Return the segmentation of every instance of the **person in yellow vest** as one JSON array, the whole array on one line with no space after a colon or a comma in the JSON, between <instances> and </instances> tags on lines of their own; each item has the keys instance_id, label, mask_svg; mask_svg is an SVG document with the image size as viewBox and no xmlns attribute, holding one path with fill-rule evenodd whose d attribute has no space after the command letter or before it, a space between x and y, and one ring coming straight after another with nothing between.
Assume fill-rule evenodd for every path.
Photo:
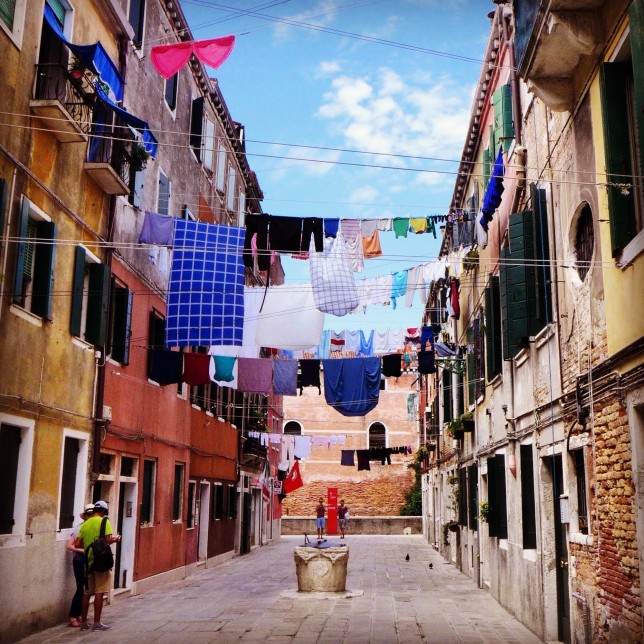
<instances>
[{"instance_id":1,"label":"person in yellow vest","mask_svg":"<svg viewBox=\"0 0 644 644\"><path fill-rule=\"evenodd\" d=\"M93 631L102 631L111 628L101 622L101 616L103 604L104 594L110 592L112 571L102 572L92 570L93 557L91 548L88 554L86 577L87 581L83 597L80 630L89 630L87 616L89 608L90 597L94 594L94 616ZM75 545L85 551L99 537L103 518L107 516L108 508L107 503L101 500L96 502L93 516L89 518L81 525ZM120 535L113 535L109 519L107 519L104 534L105 540L110 544L120 541Z\"/></svg>"}]
</instances>

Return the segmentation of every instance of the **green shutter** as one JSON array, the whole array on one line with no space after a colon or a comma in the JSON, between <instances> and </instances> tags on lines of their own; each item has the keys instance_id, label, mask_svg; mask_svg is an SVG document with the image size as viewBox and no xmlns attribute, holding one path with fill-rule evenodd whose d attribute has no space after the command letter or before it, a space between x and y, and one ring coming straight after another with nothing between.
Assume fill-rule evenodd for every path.
<instances>
[{"instance_id":1,"label":"green shutter","mask_svg":"<svg viewBox=\"0 0 644 644\"><path fill-rule=\"evenodd\" d=\"M85 249L81 246L77 246L75 252L75 259L73 276L72 291L71 313L70 318L70 333L78 338L81 334L82 310L85 268L85 262L86 254Z\"/></svg>"},{"instance_id":2,"label":"green shutter","mask_svg":"<svg viewBox=\"0 0 644 644\"><path fill-rule=\"evenodd\" d=\"M21 306L24 304L23 295L24 273L25 262L27 250L29 246L27 242L27 232L29 221L30 202L27 198L23 196L22 200L19 220L18 225L18 235L19 243L17 249L13 293L13 301Z\"/></svg>"},{"instance_id":3,"label":"green shutter","mask_svg":"<svg viewBox=\"0 0 644 644\"><path fill-rule=\"evenodd\" d=\"M503 358L507 360L514 358L522 348L527 346L533 324L530 318L536 315L536 292L534 258L533 217L532 211L525 211L510 215L508 231L509 235L509 246L501 250L501 313L503 329Z\"/></svg>"},{"instance_id":4,"label":"green shutter","mask_svg":"<svg viewBox=\"0 0 644 644\"><path fill-rule=\"evenodd\" d=\"M485 290L486 341L487 345L486 355L487 377L489 382L502 371L501 319L500 295L499 276L491 276L489 285Z\"/></svg>"},{"instance_id":5,"label":"green shutter","mask_svg":"<svg viewBox=\"0 0 644 644\"><path fill-rule=\"evenodd\" d=\"M457 384L457 388L459 395L457 402L457 416L461 416L465 411L465 397L464 374L462 373L456 373Z\"/></svg>"},{"instance_id":6,"label":"green shutter","mask_svg":"<svg viewBox=\"0 0 644 644\"><path fill-rule=\"evenodd\" d=\"M533 220L533 234L534 246L533 257L537 259L535 270L535 302L536 306L535 313L531 318L531 335L536 335L548 322L552 321L551 282L548 225L546 191L542 189L538 189L534 183L530 187L531 201L534 215Z\"/></svg>"},{"instance_id":7,"label":"green shutter","mask_svg":"<svg viewBox=\"0 0 644 644\"><path fill-rule=\"evenodd\" d=\"M0 18L6 25L11 32L13 29L16 0L0 0Z\"/></svg>"},{"instance_id":8,"label":"green shutter","mask_svg":"<svg viewBox=\"0 0 644 644\"><path fill-rule=\"evenodd\" d=\"M504 150L508 149L510 144L509 141L514 138L514 131L512 107L511 89L509 83L497 88L493 95L494 115L494 124L495 158L499 145L503 145Z\"/></svg>"},{"instance_id":9,"label":"green shutter","mask_svg":"<svg viewBox=\"0 0 644 644\"><path fill-rule=\"evenodd\" d=\"M600 69L600 78L607 178L607 182L629 183L633 174L633 168L631 160L631 146L627 115L628 109L626 91L628 75L625 63L604 63ZM615 258L634 237L636 233L636 221L634 195L632 190L627 194L623 194L619 188L608 186L608 197L612 252Z\"/></svg>"},{"instance_id":10,"label":"green shutter","mask_svg":"<svg viewBox=\"0 0 644 644\"><path fill-rule=\"evenodd\" d=\"M0 257L2 254L2 239L3 241L5 230L4 232L5 213L7 201L7 184L6 180L0 178Z\"/></svg>"},{"instance_id":11,"label":"green shutter","mask_svg":"<svg viewBox=\"0 0 644 644\"><path fill-rule=\"evenodd\" d=\"M639 167L637 172L632 173L640 176L636 181L642 186L644 170L644 0L633 0L629 10L631 53L632 57L633 77L635 107L634 111L636 123L639 154Z\"/></svg>"},{"instance_id":12,"label":"green shutter","mask_svg":"<svg viewBox=\"0 0 644 644\"><path fill-rule=\"evenodd\" d=\"M56 17L60 23L62 27L65 23L65 19L66 9L60 0L46 0L47 3L51 8Z\"/></svg>"},{"instance_id":13,"label":"green shutter","mask_svg":"<svg viewBox=\"0 0 644 644\"><path fill-rule=\"evenodd\" d=\"M105 264L95 263L89 264L89 284L85 339L89 343L99 347L104 345L108 298L109 273L109 269Z\"/></svg>"},{"instance_id":14,"label":"green shutter","mask_svg":"<svg viewBox=\"0 0 644 644\"><path fill-rule=\"evenodd\" d=\"M35 254L35 260L33 276L33 286L31 312L47 320L52 320L52 304L54 277L56 224L52 222L40 221L36 223L38 242Z\"/></svg>"}]
</instances>

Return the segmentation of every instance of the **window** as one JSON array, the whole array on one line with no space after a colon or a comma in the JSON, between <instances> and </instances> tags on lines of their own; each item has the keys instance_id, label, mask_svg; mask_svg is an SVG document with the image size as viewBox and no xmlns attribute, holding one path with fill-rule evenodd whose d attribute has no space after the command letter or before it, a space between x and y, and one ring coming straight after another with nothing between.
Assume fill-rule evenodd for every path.
<instances>
[{"instance_id":1,"label":"window","mask_svg":"<svg viewBox=\"0 0 644 644\"><path fill-rule=\"evenodd\" d=\"M129 364L130 342L133 299L133 293L113 279L110 302L109 329L109 351L111 359L125 365Z\"/></svg>"},{"instance_id":2,"label":"window","mask_svg":"<svg viewBox=\"0 0 644 644\"><path fill-rule=\"evenodd\" d=\"M129 21L134 31L134 36L132 41L135 47L139 50L142 46L144 30L145 14L145 0L130 0L129 13Z\"/></svg>"},{"instance_id":3,"label":"window","mask_svg":"<svg viewBox=\"0 0 644 644\"><path fill-rule=\"evenodd\" d=\"M19 48L22 43L22 38L24 30L24 23L27 4L27 0L0 0L0 29L8 33L11 38Z\"/></svg>"},{"instance_id":4,"label":"window","mask_svg":"<svg viewBox=\"0 0 644 644\"><path fill-rule=\"evenodd\" d=\"M164 215L170 215L171 182L168 177L161 171L159 173L158 202L157 205L157 213Z\"/></svg>"},{"instance_id":5,"label":"window","mask_svg":"<svg viewBox=\"0 0 644 644\"><path fill-rule=\"evenodd\" d=\"M204 105L205 101L204 97L199 97L192 100L191 113L190 138L190 145L197 159L201 161L202 159L202 140L204 116ZM206 150L208 149L206 145Z\"/></svg>"},{"instance_id":6,"label":"window","mask_svg":"<svg viewBox=\"0 0 644 644\"><path fill-rule=\"evenodd\" d=\"M214 493L215 499L212 507L213 515L213 520L220 520L225 518L224 511L224 486L220 483L214 483Z\"/></svg>"},{"instance_id":7,"label":"window","mask_svg":"<svg viewBox=\"0 0 644 644\"><path fill-rule=\"evenodd\" d=\"M469 526L470 530L476 530L478 526L478 516L479 512L478 501L478 468L475 463L467 468L468 474L468 492Z\"/></svg>"},{"instance_id":8,"label":"window","mask_svg":"<svg viewBox=\"0 0 644 644\"><path fill-rule=\"evenodd\" d=\"M229 485L228 488L229 492L228 499L228 518L234 519L237 515L237 489L235 485Z\"/></svg>"},{"instance_id":9,"label":"window","mask_svg":"<svg viewBox=\"0 0 644 644\"><path fill-rule=\"evenodd\" d=\"M508 535L507 518L506 484L505 475L505 457L502 453L487 459L488 477L488 498L489 512L488 516L489 532L489 536L507 539Z\"/></svg>"},{"instance_id":10,"label":"window","mask_svg":"<svg viewBox=\"0 0 644 644\"><path fill-rule=\"evenodd\" d=\"M508 230L508 244L501 252L500 290L503 343L503 359L508 360L513 359L522 349L527 347L530 337L536 335L552 318L547 210L545 192L531 184L531 199L533 210L510 214Z\"/></svg>"},{"instance_id":11,"label":"window","mask_svg":"<svg viewBox=\"0 0 644 644\"><path fill-rule=\"evenodd\" d=\"M218 148L217 171L217 177L216 186L219 191L223 192L225 184L226 164L226 149L224 145L220 143Z\"/></svg>"},{"instance_id":12,"label":"window","mask_svg":"<svg viewBox=\"0 0 644 644\"><path fill-rule=\"evenodd\" d=\"M592 212L589 205L585 204L582 209L576 222L575 241L575 250L576 268L580 279L583 281L590 270L593 255L594 245L594 233Z\"/></svg>"},{"instance_id":13,"label":"window","mask_svg":"<svg viewBox=\"0 0 644 644\"><path fill-rule=\"evenodd\" d=\"M128 201L131 205L140 210L143 208L145 189L145 168L148 160L143 161L132 154L131 159L128 186L129 193L128 196ZM140 150L141 148L134 148L134 146L144 146L142 142L137 140L132 145L129 151L136 150Z\"/></svg>"},{"instance_id":14,"label":"window","mask_svg":"<svg viewBox=\"0 0 644 644\"><path fill-rule=\"evenodd\" d=\"M174 472L173 498L172 515L172 519L174 522L178 522L182 520L183 501L184 478L185 466L183 463L175 463Z\"/></svg>"},{"instance_id":15,"label":"window","mask_svg":"<svg viewBox=\"0 0 644 644\"><path fill-rule=\"evenodd\" d=\"M485 289L485 335L487 348L486 355L487 378L489 382L502 372L502 344L501 321L500 288L500 281L498 276L494 275L490 277L489 285Z\"/></svg>"},{"instance_id":16,"label":"window","mask_svg":"<svg viewBox=\"0 0 644 644\"><path fill-rule=\"evenodd\" d=\"M468 350L466 356L467 391L467 400L468 406L474 405L476 400L476 383L475 360L474 335L474 330L471 324L466 331L466 338L468 346L473 348L472 350Z\"/></svg>"},{"instance_id":17,"label":"window","mask_svg":"<svg viewBox=\"0 0 644 644\"><path fill-rule=\"evenodd\" d=\"M456 374L457 388L457 416L460 416L465 413L465 381L464 374L461 372Z\"/></svg>"},{"instance_id":18,"label":"window","mask_svg":"<svg viewBox=\"0 0 644 644\"><path fill-rule=\"evenodd\" d=\"M475 390L475 398L478 399L485 396L485 357L486 355L482 329L484 327L483 316L480 311L473 323L474 362Z\"/></svg>"},{"instance_id":19,"label":"window","mask_svg":"<svg viewBox=\"0 0 644 644\"><path fill-rule=\"evenodd\" d=\"M30 487L30 476L34 431L34 422L22 418L5 414L0 414L0 534L7 535L20 535L25 534Z\"/></svg>"},{"instance_id":20,"label":"window","mask_svg":"<svg viewBox=\"0 0 644 644\"><path fill-rule=\"evenodd\" d=\"M228 210L233 211L235 210L235 202L236 194L235 189L236 173L235 169L231 166L228 173L228 185L226 197L227 205Z\"/></svg>"},{"instance_id":21,"label":"window","mask_svg":"<svg viewBox=\"0 0 644 644\"><path fill-rule=\"evenodd\" d=\"M165 81L165 90L164 95L165 101L171 111L175 110L177 101L178 79L178 72L171 77Z\"/></svg>"},{"instance_id":22,"label":"window","mask_svg":"<svg viewBox=\"0 0 644 644\"><path fill-rule=\"evenodd\" d=\"M451 373L445 369L443 371L442 383L443 391L443 422L447 423L451 421L453 417L452 400L452 382Z\"/></svg>"},{"instance_id":23,"label":"window","mask_svg":"<svg viewBox=\"0 0 644 644\"><path fill-rule=\"evenodd\" d=\"M196 493L196 481L189 481L188 488L188 501L187 510L186 525L187 529L191 529L195 527L196 523L197 510Z\"/></svg>"},{"instance_id":24,"label":"window","mask_svg":"<svg viewBox=\"0 0 644 644\"><path fill-rule=\"evenodd\" d=\"M536 549L537 545L536 530L536 514L533 466L533 445L520 445L521 486L522 519L523 533L523 549Z\"/></svg>"},{"instance_id":25,"label":"window","mask_svg":"<svg viewBox=\"0 0 644 644\"><path fill-rule=\"evenodd\" d=\"M215 134L215 124L207 118L205 120L206 129L204 141L203 160L204 165L212 172L215 170L215 145L216 141Z\"/></svg>"},{"instance_id":26,"label":"window","mask_svg":"<svg viewBox=\"0 0 644 644\"><path fill-rule=\"evenodd\" d=\"M18 226L18 236L19 240L16 259L13 294L13 302L37 316L48 320L52 320L52 297L53 293L56 225L23 195Z\"/></svg>"},{"instance_id":27,"label":"window","mask_svg":"<svg viewBox=\"0 0 644 644\"><path fill-rule=\"evenodd\" d=\"M302 427L300 423L296 421L288 421L284 426L283 434L288 435L301 435L302 431Z\"/></svg>"},{"instance_id":28,"label":"window","mask_svg":"<svg viewBox=\"0 0 644 644\"><path fill-rule=\"evenodd\" d=\"M607 190L612 252L613 257L618 257L629 243L642 229L644 214L644 192L641 179L644 167L644 79L641 73L642 53L641 43L633 35L641 33L644 26L644 8L641 2L633 2L629 9L630 33L612 61L600 67L600 81L607 178L607 182L619 183L631 183L635 176L635 188L624 192L617 186L609 186Z\"/></svg>"},{"instance_id":29,"label":"window","mask_svg":"<svg viewBox=\"0 0 644 644\"><path fill-rule=\"evenodd\" d=\"M154 495L156 483L156 461L146 459L144 462L143 472L142 493L140 519L140 523L144 525L152 525L154 512Z\"/></svg>"},{"instance_id":30,"label":"window","mask_svg":"<svg viewBox=\"0 0 644 644\"><path fill-rule=\"evenodd\" d=\"M96 346L103 346L105 337L105 331L107 315L107 302L109 283L109 270L106 265L99 263L99 260L82 246L76 246L72 291L70 330L71 334Z\"/></svg>"},{"instance_id":31,"label":"window","mask_svg":"<svg viewBox=\"0 0 644 644\"><path fill-rule=\"evenodd\" d=\"M384 425L380 422L376 422L371 424L369 428L369 448L382 448L386 447L386 429Z\"/></svg>"},{"instance_id":32,"label":"window","mask_svg":"<svg viewBox=\"0 0 644 644\"><path fill-rule=\"evenodd\" d=\"M468 505L467 482L467 470L464 466L458 469L458 523L463 526L467 526L468 522Z\"/></svg>"},{"instance_id":33,"label":"window","mask_svg":"<svg viewBox=\"0 0 644 644\"><path fill-rule=\"evenodd\" d=\"M148 377L153 380L152 373L153 351L165 348L165 317L157 311L153 309L150 313L149 320L148 343L149 341L148 360Z\"/></svg>"},{"instance_id":34,"label":"window","mask_svg":"<svg viewBox=\"0 0 644 644\"><path fill-rule=\"evenodd\" d=\"M510 85L506 84L497 88L493 94L492 101L494 108L494 142L492 149L497 151L501 145L506 152L509 149L510 143L514 136L511 89ZM495 162L496 154L495 153L491 163Z\"/></svg>"},{"instance_id":35,"label":"window","mask_svg":"<svg viewBox=\"0 0 644 644\"><path fill-rule=\"evenodd\" d=\"M240 190L238 198L238 213L239 215L238 226L243 227L245 226L246 196L243 190Z\"/></svg>"},{"instance_id":36,"label":"window","mask_svg":"<svg viewBox=\"0 0 644 644\"><path fill-rule=\"evenodd\" d=\"M85 495L85 475L87 459L87 440L85 435L65 430L63 444L61 478L60 487L59 522L58 526L60 530L74 527L75 519L83 509Z\"/></svg>"},{"instance_id":37,"label":"window","mask_svg":"<svg viewBox=\"0 0 644 644\"><path fill-rule=\"evenodd\" d=\"M583 448L572 452L574 461L577 489L578 532L586 535L589 533L587 499L585 465Z\"/></svg>"}]
</instances>

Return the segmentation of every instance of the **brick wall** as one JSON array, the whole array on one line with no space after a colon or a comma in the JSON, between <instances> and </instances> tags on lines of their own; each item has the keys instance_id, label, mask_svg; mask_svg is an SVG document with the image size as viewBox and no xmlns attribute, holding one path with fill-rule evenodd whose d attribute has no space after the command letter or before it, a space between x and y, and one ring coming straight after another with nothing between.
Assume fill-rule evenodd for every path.
<instances>
[{"instance_id":1,"label":"brick wall","mask_svg":"<svg viewBox=\"0 0 644 644\"><path fill-rule=\"evenodd\" d=\"M414 453L418 445L417 421L416 414L410 419L407 408L408 394L416 393L416 374L404 375L397 379L387 379L386 390L380 392L379 404L364 417L345 417L325 403L324 392L320 396L315 388L306 388L301 396L284 398L284 423L294 419L300 424L304 435L327 437L340 435L344 437L344 445L314 446L310 457L301 462L300 469L305 486L285 498L282 503L283 512L291 516L312 515L318 498L327 496L327 488L336 486L340 498L344 498L354 515L367 516L379 516L398 515L406 493L413 483L413 473L407 467L414 455L393 454L389 465L371 461L371 471L358 471L356 466L340 466L341 450L366 449L369 445L369 426L378 421L386 427L386 447L410 446Z\"/></svg>"}]
</instances>

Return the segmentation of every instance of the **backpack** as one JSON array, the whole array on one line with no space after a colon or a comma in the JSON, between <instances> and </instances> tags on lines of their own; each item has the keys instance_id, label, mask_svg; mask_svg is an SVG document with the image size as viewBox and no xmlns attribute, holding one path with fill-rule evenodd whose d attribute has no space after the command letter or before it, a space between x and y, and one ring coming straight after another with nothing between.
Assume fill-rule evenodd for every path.
<instances>
[{"instance_id":1,"label":"backpack","mask_svg":"<svg viewBox=\"0 0 644 644\"><path fill-rule=\"evenodd\" d=\"M103 517L102 519L99 537L91 544L87 547L85 552L86 568L88 573L93 571L100 572L107 572L113 568L114 564L114 557L110 546L105 537L105 533L107 517ZM93 561L90 570L89 561L89 553L91 548L93 556Z\"/></svg>"}]
</instances>

